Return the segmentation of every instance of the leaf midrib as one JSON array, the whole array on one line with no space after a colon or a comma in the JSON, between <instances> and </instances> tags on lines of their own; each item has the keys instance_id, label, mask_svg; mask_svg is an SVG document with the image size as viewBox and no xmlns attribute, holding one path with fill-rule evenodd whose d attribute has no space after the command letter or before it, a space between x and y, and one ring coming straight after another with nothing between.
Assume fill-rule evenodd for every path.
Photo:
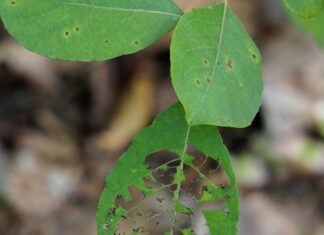
<instances>
[{"instance_id":1,"label":"leaf midrib","mask_svg":"<svg viewBox=\"0 0 324 235\"><path fill-rule=\"evenodd\" d=\"M198 104L198 108L194 111L190 120L187 121L191 124L196 114L200 111L202 107L205 107L202 104L204 103L209 92L214 82L215 78L216 69L218 60L219 60L221 46L223 41L222 39L223 39L224 28L226 17L228 5L227 7L227 3L228 4L226 0L224 3L223 19L222 17L221 29L220 31L219 40L216 49L216 55L214 64L211 77L211 83L210 83L201 99L201 100Z\"/></svg>"},{"instance_id":2,"label":"leaf midrib","mask_svg":"<svg viewBox=\"0 0 324 235\"><path fill-rule=\"evenodd\" d=\"M176 190L174 194L173 203L173 213L171 225L171 229L170 234L173 235L173 229L176 225L176 215L177 213L176 208L176 204L179 199L180 192L181 188L181 182L179 179L177 182L177 186ZM191 127L192 126L188 125L186 135L185 137L183 151L180 157L180 165L178 170L176 171L180 170L183 171L184 167L184 158L187 151L188 143L190 132Z\"/></svg>"},{"instance_id":3,"label":"leaf midrib","mask_svg":"<svg viewBox=\"0 0 324 235\"><path fill-rule=\"evenodd\" d=\"M86 7L98 9L113 11L129 12L144 13L151 14L155 14L167 16L180 17L181 15L182 14L178 14L169 12L158 11L148 10L139 9L123 8L112 7L104 6L98 6L90 4L82 3L76 3L68 2L61 0L54 0L57 2L61 4L63 4L75 6Z\"/></svg>"}]
</instances>

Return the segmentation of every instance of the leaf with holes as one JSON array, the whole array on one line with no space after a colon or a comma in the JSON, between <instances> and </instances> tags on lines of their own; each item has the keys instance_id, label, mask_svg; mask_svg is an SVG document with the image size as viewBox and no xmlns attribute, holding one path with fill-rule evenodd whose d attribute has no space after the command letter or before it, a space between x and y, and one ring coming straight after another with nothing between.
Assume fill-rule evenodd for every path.
<instances>
[{"instance_id":1,"label":"leaf with holes","mask_svg":"<svg viewBox=\"0 0 324 235\"><path fill-rule=\"evenodd\" d=\"M324 13L324 0L283 0L288 9L289 9L297 15L303 18L310 18L315 16L321 13Z\"/></svg>"},{"instance_id":2,"label":"leaf with holes","mask_svg":"<svg viewBox=\"0 0 324 235\"><path fill-rule=\"evenodd\" d=\"M154 1L152 0L105 0L107 1L98 0L1 0L0 5L0 14L5 26L10 33L15 38L24 46L34 52L54 58L70 60L86 61L93 60L103 60L135 52L147 46L166 33L174 28L182 12L171 0Z\"/></svg>"},{"instance_id":3,"label":"leaf with holes","mask_svg":"<svg viewBox=\"0 0 324 235\"><path fill-rule=\"evenodd\" d=\"M172 81L175 88L176 92L186 111L186 118L189 123L193 125L209 124L219 126L242 127L248 126L251 122L256 114L260 106L263 83L261 79L261 56L256 46L247 34L239 21L225 3L218 5L202 9L193 10L192 12L184 15L180 20L175 31L171 46L171 69Z\"/></svg>"},{"instance_id":4,"label":"leaf with holes","mask_svg":"<svg viewBox=\"0 0 324 235\"><path fill-rule=\"evenodd\" d=\"M123 155L107 177L106 186L101 196L98 207L97 215L98 235L119 233L124 234L180 234L201 234L234 235L237 231L236 227L239 215L239 202L236 181L232 168L231 159L227 150L223 144L219 133L215 127L209 126L198 126L190 127L186 122L182 106L178 103L159 115L151 126L142 131L135 137L131 146Z\"/></svg>"}]
</instances>

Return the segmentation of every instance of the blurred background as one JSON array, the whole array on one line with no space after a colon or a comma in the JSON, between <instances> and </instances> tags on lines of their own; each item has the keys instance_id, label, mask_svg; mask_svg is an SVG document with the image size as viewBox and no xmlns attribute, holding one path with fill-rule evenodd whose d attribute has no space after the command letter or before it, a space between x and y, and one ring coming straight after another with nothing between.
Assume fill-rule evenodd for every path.
<instances>
[{"instance_id":1,"label":"blurred background","mask_svg":"<svg viewBox=\"0 0 324 235\"><path fill-rule=\"evenodd\" d=\"M107 173L130 143L133 135L151 122L156 115L177 100L170 82L169 46L171 35L167 35L141 52L102 62L83 63L56 61L31 53L16 43L7 33L0 22L0 235L96 235L95 215L97 203ZM241 216L238 235L324 235L324 52L312 38L292 24L278 0L231 0L230 4L263 54L263 77L265 88L262 108L252 125L245 129L221 128L224 141L232 155L241 194ZM176 0L187 11L195 7L211 4L210 0Z\"/></svg>"}]
</instances>

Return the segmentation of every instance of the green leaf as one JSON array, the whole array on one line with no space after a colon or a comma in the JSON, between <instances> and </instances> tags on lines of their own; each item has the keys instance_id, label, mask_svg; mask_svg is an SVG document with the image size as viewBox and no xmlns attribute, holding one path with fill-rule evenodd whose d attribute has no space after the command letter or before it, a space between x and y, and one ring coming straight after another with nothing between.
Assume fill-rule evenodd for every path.
<instances>
[{"instance_id":1,"label":"green leaf","mask_svg":"<svg viewBox=\"0 0 324 235\"><path fill-rule=\"evenodd\" d=\"M160 1L150 0L73 0L1 0L0 5L0 14L5 26L11 35L27 48L37 53L54 58L70 60L86 61L95 60L103 60L135 52L144 48L166 33L174 28L182 12L171 0L164 0Z\"/></svg>"},{"instance_id":2,"label":"green leaf","mask_svg":"<svg viewBox=\"0 0 324 235\"><path fill-rule=\"evenodd\" d=\"M323 48L324 46L324 32L323 27L324 17L324 13L318 14L317 16L310 18L305 19L297 16L295 14L289 13L289 16L292 22L300 29L306 33L310 34L314 40L318 43L319 46Z\"/></svg>"},{"instance_id":3,"label":"green leaf","mask_svg":"<svg viewBox=\"0 0 324 235\"><path fill-rule=\"evenodd\" d=\"M283 0L287 7L289 9L297 15L303 18L310 18L315 16L323 12L324 12L324 0Z\"/></svg>"},{"instance_id":4,"label":"green leaf","mask_svg":"<svg viewBox=\"0 0 324 235\"><path fill-rule=\"evenodd\" d=\"M301 28L303 30L306 32L310 33L311 35L318 44L319 46L324 47L324 32L323 27L324 17L324 13L323 13L321 14L320 14L315 17L308 19L295 19L296 24L298 24Z\"/></svg>"},{"instance_id":5,"label":"green leaf","mask_svg":"<svg viewBox=\"0 0 324 235\"><path fill-rule=\"evenodd\" d=\"M187 121L192 125L196 125L207 124L219 126L242 127L248 126L252 121L258 110L261 104L261 96L263 87L263 83L261 79L261 57L257 48L246 32L238 19L229 8L226 3L206 8L194 10L191 12L182 16L176 28L171 45L171 69L172 81L178 96L185 109Z\"/></svg>"},{"instance_id":6,"label":"green leaf","mask_svg":"<svg viewBox=\"0 0 324 235\"><path fill-rule=\"evenodd\" d=\"M198 234L190 228L190 222L194 222L199 214L203 215L206 221L201 223L201 227L208 226L210 234L225 235L235 235L239 214L239 202L235 176L232 169L231 159L227 150L223 144L217 128L210 126L198 126L190 127L186 122L182 106L178 103L159 115L151 126L143 130L135 137L131 146L121 157L117 164L107 176L106 185L99 202L97 214L98 234L103 235L119 232L128 234L139 231L143 234L175 234L181 231L186 234ZM213 169L209 170L208 165L214 165ZM222 180L225 174L227 181ZM155 163L160 160L160 164Z\"/></svg>"},{"instance_id":7,"label":"green leaf","mask_svg":"<svg viewBox=\"0 0 324 235\"><path fill-rule=\"evenodd\" d=\"M186 229L182 230L182 235L192 235L193 233L191 229Z\"/></svg>"}]
</instances>

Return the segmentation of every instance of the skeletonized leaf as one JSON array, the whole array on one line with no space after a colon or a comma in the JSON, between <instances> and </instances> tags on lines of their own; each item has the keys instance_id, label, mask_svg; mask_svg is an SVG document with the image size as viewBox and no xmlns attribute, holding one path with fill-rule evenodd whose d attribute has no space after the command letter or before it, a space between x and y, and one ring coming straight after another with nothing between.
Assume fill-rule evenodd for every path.
<instances>
[{"instance_id":1,"label":"skeletonized leaf","mask_svg":"<svg viewBox=\"0 0 324 235\"><path fill-rule=\"evenodd\" d=\"M178 103L159 115L151 126L143 130L135 137L131 146L121 157L117 164L107 176L106 185L99 202L97 214L98 235L119 233L132 234L173 234L181 232L185 234L199 234L195 225L201 229L205 229L207 233L221 235L236 235L236 226L239 215L239 202L236 181L232 168L231 159L227 150L223 144L219 133L215 127L209 126L198 126L190 127L186 122L182 106Z\"/></svg>"},{"instance_id":2,"label":"skeletonized leaf","mask_svg":"<svg viewBox=\"0 0 324 235\"><path fill-rule=\"evenodd\" d=\"M171 47L171 69L172 81L177 94L185 109L188 122L193 125L207 124L219 126L242 127L248 126L252 121L260 106L263 83L261 79L261 57L257 48L244 29L240 22L225 3L206 8L194 10L190 13L184 15L180 20L176 28Z\"/></svg>"},{"instance_id":3,"label":"skeletonized leaf","mask_svg":"<svg viewBox=\"0 0 324 235\"><path fill-rule=\"evenodd\" d=\"M12 36L16 39L24 46L34 52L54 58L72 60L86 61L93 60L103 60L135 52L147 46L166 33L174 28L182 12L171 0L133 0L131 1L125 0L20 0L0 0L0 14L5 26Z\"/></svg>"},{"instance_id":4,"label":"skeletonized leaf","mask_svg":"<svg viewBox=\"0 0 324 235\"><path fill-rule=\"evenodd\" d=\"M303 18L310 18L315 16L321 13L324 13L324 0L283 0L287 7L293 12L297 15Z\"/></svg>"}]
</instances>

